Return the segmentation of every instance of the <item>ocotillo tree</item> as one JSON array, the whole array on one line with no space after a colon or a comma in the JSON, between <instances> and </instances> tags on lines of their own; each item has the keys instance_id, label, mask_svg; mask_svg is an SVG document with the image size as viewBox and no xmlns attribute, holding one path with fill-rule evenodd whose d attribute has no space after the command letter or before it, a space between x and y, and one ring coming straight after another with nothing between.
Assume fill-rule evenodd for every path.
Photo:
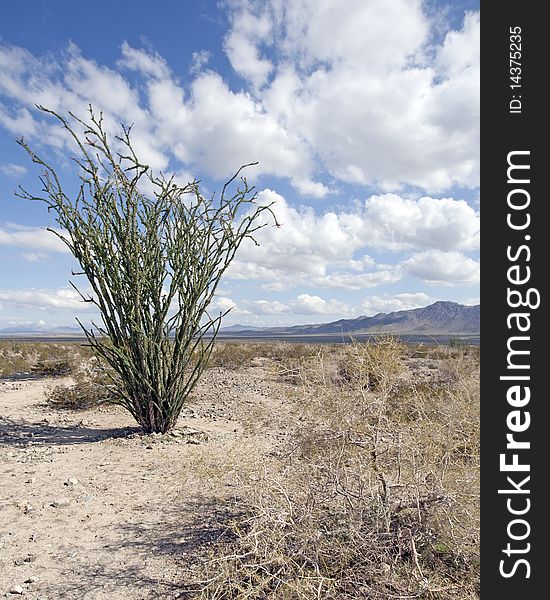
<instances>
[{"instance_id":1,"label":"ocotillo tree","mask_svg":"<svg viewBox=\"0 0 550 600\"><path fill-rule=\"evenodd\" d=\"M220 196L207 199L200 193L198 180L181 186L174 177L156 176L136 156L131 141L131 128L123 127L113 144L106 134L102 116L89 107L89 121L83 121L71 113L66 118L43 107L37 107L57 119L75 142L78 154L73 159L79 175L78 192L72 195L66 192L56 171L37 155L22 139L18 141L34 162L43 167L41 195L35 195L20 187L19 197L44 202L61 229L49 229L61 238L81 266L78 274L86 276L89 286L87 290L73 285L83 301L96 306L103 322L88 328L79 322L92 349L112 367L115 401L130 412L145 432L167 432L174 426L186 399L204 370L224 314L208 315L208 309L221 278L233 259L241 243L266 224L260 217L265 213L273 216L270 206L257 206L255 191L240 174L243 166L224 187Z\"/></svg>"}]
</instances>

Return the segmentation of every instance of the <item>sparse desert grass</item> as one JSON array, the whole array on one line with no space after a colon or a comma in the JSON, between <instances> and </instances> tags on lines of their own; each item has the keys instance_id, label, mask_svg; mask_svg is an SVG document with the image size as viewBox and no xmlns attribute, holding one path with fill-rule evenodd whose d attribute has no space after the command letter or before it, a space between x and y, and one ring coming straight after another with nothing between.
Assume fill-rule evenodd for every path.
<instances>
[{"instance_id":1,"label":"sparse desert grass","mask_svg":"<svg viewBox=\"0 0 550 600\"><path fill-rule=\"evenodd\" d=\"M283 342L260 342L256 343L246 342L220 341L215 347L209 361L208 367L239 368L250 365L250 361L257 358L266 358L287 367L316 355L321 345Z\"/></svg>"},{"instance_id":2,"label":"sparse desert grass","mask_svg":"<svg viewBox=\"0 0 550 600\"><path fill-rule=\"evenodd\" d=\"M443 352L442 367L449 375L432 383L417 381L405 367L406 347L393 338L383 338L377 343L357 344L337 349L336 375L333 367L334 349L319 351L313 356L304 357L295 378L302 391L298 400L303 410L278 470L242 477L240 507L245 509L246 516L235 522L225 544L220 545L205 566L200 597L213 599L276 598L286 599L419 598L443 600L477 598L479 570L479 393L477 352Z\"/></svg>"},{"instance_id":3,"label":"sparse desert grass","mask_svg":"<svg viewBox=\"0 0 550 600\"><path fill-rule=\"evenodd\" d=\"M46 399L46 405L54 409L71 410L85 410L111 402L114 398L114 392L113 383L117 375L109 367L95 357L90 357L73 368L73 383L69 385L56 385L47 392Z\"/></svg>"},{"instance_id":4,"label":"sparse desert grass","mask_svg":"<svg viewBox=\"0 0 550 600\"><path fill-rule=\"evenodd\" d=\"M479 598L479 347L406 345L389 336L367 343L320 345L280 343L219 343L210 363L223 372L210 372L212 394L209 398L209 370L204 372L206 403L215 403L222 392L238 433L221 450L214 440L204 444L187 473L188 481L174 480L174 496L197 482L214 496L222 490L235 499L232 525L214 546L209 557L199 553L193 560L204 564L190 592L193 597L216 600L293 599L375 599L473 600ZM73 410L93 407L107 400L109 379L99 363L77 344L31 344L6 342L0 345L1 373L29 372L41 362L62 363L71 359L73 386L55 386L48 396L49 407ZM263 395L245 403L241 388L219 390L225 379L240 382L249 369L284 395L285 402L276 405Z\"/></svg>"},{"instance_id":5,"label":"sparse desert grass","mask_svg":"<svg viewBox=\"0 0 550 600\"><path fill-rule=\"evenodd\" d=\"M377 338L376 342L369 342L365 344L354 343L344 348L338 361L338 374L344 385L350 384L352 388L359 386L373 391L378 389L387 394L395 384L400 375L404 373L406 368L403 361L405 350L405 345L395 337L383 335Z\"/></svg>"},{"instance_id":6,"label":"sparse desert grass","mask_svg":"<svg viewBox=\"0 0 550 600\"><path fill-rule=\"evenodd\" d=\"M62 376L71 374L86 357L90 356L89 350L85 347L78 343L57 343L14 341L0 341L0 377L8 377L25 373L43 376Z\"/></svg>"},{"instance_id":7,"label":"sparse desert grass","mask_svg":"<svg viewBox=\"0 0 550 600\"><path fill-rule=\"evenodd\" d=\"M250 360L264 355L266 351L265 344L258 343L223 342L216 344L207 364L209 368L216 367L235 369L250 365Z\"/></svg>"},{"instance_id":8,"label":"sparse desert grass","mask_svg":"<svg viewBox=\"0 0 550 600\"><path fill-rule=\"evenodd\" d=\"M479 363L480 349L479 345L470 345L463 343L455 343L445 344L409 344L407 348L409 356L413 358L425 358L437 360L450 359L456 358L460 356L467 356L477 360Z\"/></svg>"},{"instance_id":9,"label":"sparse desert grass","mask_svg":"<svg viewBox=\"0 0 550 600\"><path fill-rule=\"evenodd\" d=\"M86 409L107 402L112 398L111 385L112 374L108 376L108 370L93 357L89 348L77 342L71 343L11 341L1 341L0 346L0 377L10 377L25 374L42 377L55 377L72 376L74 385L57 385L48 391L46 401L52 408L77 410Z\"/></svg>"}]
</instances>

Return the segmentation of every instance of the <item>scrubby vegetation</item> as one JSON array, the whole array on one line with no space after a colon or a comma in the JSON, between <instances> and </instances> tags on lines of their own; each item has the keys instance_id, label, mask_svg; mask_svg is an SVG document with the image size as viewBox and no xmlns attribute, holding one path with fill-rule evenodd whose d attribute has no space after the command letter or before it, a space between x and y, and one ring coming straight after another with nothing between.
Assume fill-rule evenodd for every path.
<instances>
[{"instance_id":1,"label":"scrubby vegetation","mask_svg":"<svg viewBox=\"0 0 550 600\"><path fill-rule=\"evenodd\" d=\"M239 508L246 507L245 516L236 521L205 566L200 597L213 599L276 598L289 599L340 598L388 598L465 599L478 597L479 558L478 509L479 476L478 351L463 348L431 349L426 354L437 354L441 363L436 373L415 368L419 349L407 347L389 336L372 343L318 348L292 360L279 355L280 362L287 361L278 371L281 377L291 376L300 390L292 438L279 462L259 473L243 474Z\"/></svg>"},{"instance_id":2,"label":"scrubby vegetation","mask_svg":"<svg viewBox=\"0 0 550 600\"><path fill-rule=\"evenodd\" d=\"M52 386L47 393L46 404L56 409L85 410L114 400L113 385L117 375L109 366L92 355L90 348L78 342L70 343L54 343L18 341L0 341L0 378L35 378L49 377L54 378L71 377L71 384L63 383Z\"/></svg>"},{"instance_id":3,"label":"scrubby vegetation","mask_svg":"<svg viewBox=\"0 0 550 600\"><path fill-rule=\"evenodd\" d=\"M19 341L7 341L0 341L0 377L7 377L27 375L44 376L62 376L71 374L85 357L90 356L89 350L78 343L66 343L68 344Z\"/></svg>"},{"instance_id":4,"label":"scrubby vegetation","mask_svg":"<svg viewBox=\"0 0 550 600\"><path fill-rule=\"evenodd\" d=\"M188 466L192 482L206 481L216 503L222 498L225 513L234 517L215 522L215 543L189 551L187 558L196 568L192 573L184 567L181 574L182 598L242 600L377 599L471 600L479 598L479 347L462 345L407 345L393 337L380 337L368 343L322 345L282 343L220 343L212 354L200 392L202 400L193 406L203 428L210 418L230 419L228 444L216 448L215 434ZM3 375L16 373L71 374L48 391L48 409L89 410L111 399L114 374L79 344L39 344L3 342L0 346L0 368ZM254 380L252 396L241 382ZM269 390L276 390L277 403L269 398ZM170 485L185 487L185 482L174 480Z\"/></svg>"},{"instance_id":5,"label":"scrubby vegetation","mask_svg":"<svg viewBox=\"0 0 550 600\"><path fill-rule=\"evenodd\" d=\"M115 389L116 373L105 364L100 361L95 357L91 357L90 359L80 364L73 374L73 382L69 385L56 385L47 392L46 401L47 406L55 409L72 410L86 410L104 404L116 402Z\"/></svg>"},{"instance_id":6,"label":"scrubby vegetation","mask_svg":"<svg viewBox=\"0 0 550 600\"><path fill-rule=\"evenodd\" d=\"M281 342L274 343L264 342L253 343L247 342L219 342L214 349L207 366L233 369L251 365L250 362L257 358L262 358L286 365L288 367L298 365L306 359L316 355L319 350L319 346L312 344Z\"/></svg>"}]
</instances>

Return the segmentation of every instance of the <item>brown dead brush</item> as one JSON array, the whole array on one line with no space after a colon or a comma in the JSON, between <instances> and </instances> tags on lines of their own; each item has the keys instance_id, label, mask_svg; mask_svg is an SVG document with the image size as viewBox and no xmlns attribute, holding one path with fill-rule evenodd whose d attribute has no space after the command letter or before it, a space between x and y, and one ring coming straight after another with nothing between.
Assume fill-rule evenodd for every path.
<instances>
[{"instance_id":1,"label":"brown dead brush","mask_svg":"<svg viewBox=\"0 0 550 600\"><path fill-rule=\"evenodd\" d=\"M75 370L75 359L72 357L68 357L64 358L39 360L31 367L31 372L36 375L40 375L46 377L61 377L70 375Z\"/></svg>"},{"instance_id":2,"label":"brown dead brush","mask_svg":"<svg viewBox=\"0 0 550 600\"><path fill-rule=\"evenodd\" d=\"M208 368L217 367L232 369L237 369L249 365L250 361L265 354L265 349L264 344L256 343L228 342L222 341L215 346L209 359L208 364Z\"/></svg>"},{"instance_id":3,"label":"brown dead brush","mask_svg":"<svg viewBox=\"0 0 550 600\"><path fill-rule=\"evenodd\" d=\"M387 391L388 385L393 386L395 381L405 370L403 359L405 352L405 346L398 338L388 335L382 335L371 341L364 343L355 342L346 347L338 364L338 373L344 384L363 386L373 391L377 389L382 388Z\"/></svg>"},{"instance_id":4,"label":"brown dead brush","mask_svg":"<svg viewBox=\"0 0 550 600\"><path fill-rule=\"evenodd\" d=\"M218 344L214 349L208 363L209 368L215 367L225 369L238 369L250 366L257 360L265 360L271 371L280 379L286 382L296 384L300 383L305 373L312 371L307 367L311 363L316 364L320 356L332 354L331 346L318 344L307 344L283 342L266 342L234 342L224 341Z\"/></svg>"},{"instance_id":5,"label":"brown dead brush","mask_svg":"<svg viewBox=\"0 0 550 600\"><path fill-rule=\"evenodd\" d=\"M51 408L63 410L87 410L103 404L111 403L115 397L115 387L113 383L116 374L103 363L94 357L81 364L73 377L74 383L70 385L58 385L49 390L46 395L46 405Z\"/></svg>"},{"instance_id":6,"label":"brown dead brush","mask_svg":"<svg viewBox=\"0 0 550 600\"><path fill-rule=\"evenodd\" d=\"M406 373L402 345L392 338L341 349L341 365L346 363L349 376L336 380L326 372L326 353L310 360L302 371L301 396L302 415L278 469L243 479L240 491L240 507L248 515L235 522L225 541L205 564L198 597L214 599L374 599L415 598L435 600L462 600L478 598L479 554L478 511L479 461L478 375L475 357L466 357L460 367L461 376L436 385L419 384Z\"/></svg>"},{"instance_id":7,"label":"brown dead brush","mask_svg":"<svg viewBox=\"0 0 550 600\"><path fill-rule=\"evenodd\" d=\"M0 377L10 377L23 374L31 374L36 376L55 377L70 375L78 368L79 364L89 356L89 350L78 343L60 343L13 341L0 342Z\"/></svg>"}]
</instances>

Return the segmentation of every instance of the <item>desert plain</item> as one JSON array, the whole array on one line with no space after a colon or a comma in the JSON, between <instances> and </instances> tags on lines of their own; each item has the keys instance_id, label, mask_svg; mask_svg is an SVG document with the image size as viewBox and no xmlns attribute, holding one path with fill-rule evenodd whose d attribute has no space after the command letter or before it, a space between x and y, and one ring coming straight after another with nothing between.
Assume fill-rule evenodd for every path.
<instances>
[{"instance_id":1,"label":"desert plain","mask_svg":"<svg viewBox=\"0 0 550 600\"><path fill-rule=\"evenodd\" d=\"M473 599L478 597L479 526L479 348L465 345L406 345L390 337L377 342L325 345L220 342L172 433L143 435L132 417L120 407L103 402L95 360L80 344L3 341L0 345L0 563L0 597L36 600L140 600L188 598L385 598Z\"/></svg>"}]
</instances>

